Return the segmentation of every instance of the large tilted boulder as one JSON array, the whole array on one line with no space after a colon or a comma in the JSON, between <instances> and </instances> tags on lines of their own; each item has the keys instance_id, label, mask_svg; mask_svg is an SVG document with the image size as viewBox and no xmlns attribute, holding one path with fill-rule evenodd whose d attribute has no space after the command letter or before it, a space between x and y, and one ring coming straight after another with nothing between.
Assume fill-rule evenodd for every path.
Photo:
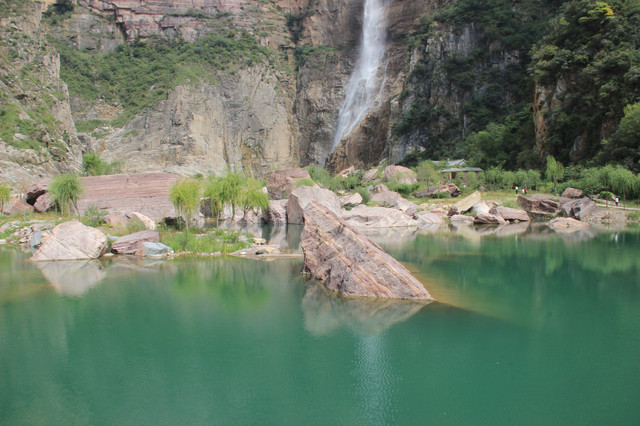
<instances>
[{"instance_id":1,"label":"large tilted boulder","mask_svg":"<svg viewBox=\"0 0 640 426\"><path fill-rule=\"evenodd\" d=\"M398 209L406 212L411 215L417 211L418 206L402 197L399 193L392 191L386 191L382 192L378 192L371 197L371 201L378 203L382 206L387 207Z\"/></svg>"},{"instance_id":2,"label":"large tilted boulder","mask_svg":"<svg viewBox=\"0 0 640 426\"><path fill-rule=\"evenodd\" d=\"M476 191L471 194L455 203L454 206L458 213L464 213L472 208L473 206L481 201L481 193L478 191Z\"/></svg>"},{"instance_id":3,"label":"large tilted boulder","mask_svg":"<svg viewBox=\"0 0 640 426\"><path fill-rule=\"evenodd\" d=\"M472 212L476 214L476 215L480 213L488 214L491 210L492 206L491 206L485 202L480 202L475 204L472 208Z\"/></svg>"},{"instance_id":4,"label":"large tilted boulder","mask_svg":"<svg viewBox=\"0 0 640 426\"><path fill-rule=\"evenodd\" d=\"M530 221L530 218L525 210L518 209L501 206L495 206L490 211L491 214L502 217L504 220L512 222L515 221L523 222L526 221Z\"/></svg>"},{"instance_id":5,"label":"large tilted boulder","mask_svg":"<svg viewBox=\"0 0 640 426\"><path fill-rule=\"evenodd\" d=\"M560 203L552 200L546 199L538 199L533 197L529 197L521 195L518 195L517 199L523 209L530 214L540 216L551 215L555 215L559 213L561 207Z\"/></svg>"},{"instance_id":6,"label":"large tilted boulder","mask_svg":"<svg viewBox=\"0 0 640 426\"><path fill-rule=\"evenodd\" d=\"M582 198L564 203L561 207L562 211L566 214L567 217L574 218L580 220L584 219L588 215L594 211L597 207L595 202L588 197L584 197Z\"/></svg>"},{"instance_id":7,"label":"large tilted boulder","mask_svg":"<svg viewBox=\"0 0 640 426\"><path fill-rule=\"evenodd\" d=\"M372 169L365 172L362 178L362 183L365 184L371 182L375 180L378 172L378 169Z\"/></svg>"},{"instance_id":8,"label":"large tilted boulder","mask_svg":"<svg viewBox=\"0 0 640 426\"><path fill-rule=\"evenodd\" d=\"M567 188L566 188L562 194L562 197L574 199L582 198L583 196L583 191L579 189L569 187Z\"/></svg>"},{"instance_id":9,"label":"large tilted boulder","mask_svg":"<svg viewBox=\"0 0 640 426\"><path fill-rule=\"evenodd\" d=\"M547 223L547 226L551 228L557 232L564 233L570 233L580 231L589 228L590 224L571 218L566 218L562 217L553 219Z\"/></svg>"},{"instance_id":10,"label":"large tilted boulder","mask_svg":"<svg viewBox=\"0 0 640 426\"><path fill-rule=\"evenodd\" d=\"M417 182L417 176L415 172L408 168L402 166L392 165L388 165L383 172L383 179L388 182L394 182L400 184L405 184L409 185L413 184Z\"/></svg>"},{"instance_id":11,"label":"large tilted boulder","mask_svg":"<svg viewBox=\"0 0 640 426\"><path fill-rule=\"evenodd\" d=\"M296 183L302 179L311 179L309 172L307 170L300 168L291 168L287 169L281 169L270 173L267 180L267 190L272 199L278 200L288 198L291 193L296 187Z\"/></svg>"},{"instance_id":12,"label":"large tilted boulder","mask_svg":"<svg viewBox=\"0 0 640 426\"><path fill-rule=\"evenodd\" d=\"M287 220L289 224L303 224L303 212L305 207L312 201L324 206L337 215L341 215L341 205L339 200L335 193L327 189L304 186L300 186L293 191L288 199L287 208Z\"/></svg>"},{"instance_id":13,"label":"large tilted boulder","mask_svg":"<svg viewBox=\"0 0 640 426\"><path fill-rule=\"evenodd\" d=\"M69 221L61 224L53 228L50 235L42 242L39 248L30 259L36 261L61 260L88 259L93 259L101 256L106 252L108 244L106 236L100 231L94 228L86 226L78 221Z\"/></svg>"},{"instance_id":14,"label":"large tilted boulder","mask_svg":"<svg viewBox=\"0 0 640 426\"><path fill-rule=\"evenodd\" d=\"M419 226L420 222L416 220L411 216L401 210L383 207L371 207L364 205L359 205L351 210L342 212L342 216L348 224L362 230L371 229L397 227L406 227Z\"/></svg>"},{"instance_id":15,"label":"large tilted boulder","mask_svg":"<svg viewBox=\"0 0 640 426\"><path fill-rule=\"evenodd\" d=\"M143 242L159 242L160 238L158 231L145 230L130 234L119 238L114 242L113 242L111 247L113 252L119 254L134 254L143 247Z\"/></svg>"},{"instance_id":16,"label":"large tilted boulder","mask_svg":"<svg viewBox=\"0 0 640 426\"><path fill-rule=\"evenodd\" d=\"M386 253L375 243L349 226L344 220L325 207L313 202L307 205L304 211L305 226L301 236L301 244L304 255L304 270L316 278L321 279L328 288L350 296L363 296L383 298L420 299L428 301L433 300L422 284L413 277L405 267Z\"/></svg>"},{"instance_id":17,"label":"large tilted boulder","mask_svg":"<svg viewBox=\"0 0 640 426\"><path fill-rule=\"evenodd\" d=\"M287 206L288 200L284 199L282 200L270 200L269 204L269 208L263 211L262 222L268 224L287 224Z\"/></svg>"}]
</instances>

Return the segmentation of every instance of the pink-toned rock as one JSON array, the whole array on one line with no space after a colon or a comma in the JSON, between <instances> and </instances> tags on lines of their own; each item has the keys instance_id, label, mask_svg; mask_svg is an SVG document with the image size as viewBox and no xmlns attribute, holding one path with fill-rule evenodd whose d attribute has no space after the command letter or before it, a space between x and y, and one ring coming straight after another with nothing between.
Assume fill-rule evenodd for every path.
<instances>
[{"instance_id":1,"label":"pink-toned rock","mask_svg":"<svg viewBox=\"0 0 640 426\"><path fill-rule=\"evenodd\" d=\"M401 166L393 165L388 165L383 172L383 179L388 182L393 182L399 184L405 184L409 185L413 184L417 182L417 176L415 172L405 167Z\"/></svg>"},{"instance_id":2,"label":"pink-toned rock","mask_svg":"<svg viewBox=\"0 0 640 426\"><path fill-rule=\"evenodd\" d=\"M26 195L25 199L27 203L33 205L39 197L45 193L51 181L51 178L42 178L27 188Z\"/></svg>"},{"instance_id":3,"label":"pink-toned rock","mask_svg":"<svg viewBox=\"0 0 640 426\"><path fill-rule=\"evenodd\" d=\"M502 225L506 223L505 219L499 216L488 213L484 213L482 212L477 214L474 223L479 224L493 224Z\"/></svg>"},{"instance_id":4,"label":"pink-toned rock","mask_svg":"<svg viewBox=\"0 0 640 426\"><path fill-rule=\"evenodd\" d=\"M440 224L444 223L443 216L435 213L429 212L420 212L413 215L415 219L422 224Z\"/></svg>"},{"instance_id":5,"label":"pink-toned rock","mask_svg":"<svg viewBox=\"0 0 640 426\"><path fill-rule=\"evenodd\" d=\"M288 199L283 200L270 200L270 207L263 212L262 221L263 223L272 224L287 224L287 207Z\"/></svg>"},{"instance_id":6,"label":"pink-toned rock","mask_svg":"<svg viewBox=\"0 0 640 426\"><path fill-rule=\"evenodd\" d=\"M409 201L403 198L399 193L392 191L388 191L384 192L379 192L375 194L371 197L371 201L378 203L382 206L385 207L395 208L403 211L409 214L409 215L413 215L417 210L418 206L416 204Z\"/></svg>"},{"instance_id":7,"label":"pink-toned rock","mask_svg":"<svg viewBox=\"0 0 640 426\"><path fill-rule=\"evenodd\" d=\"M584 194L582 190L570 187L568 187L563 191L562 196L562 197L574 199L582 198Z\"/></svg>"},{"instance_id":8,"label":"pink-toned rock","mask_svg":"<svg viewBox=\"0 0 640 426\"><path fill-rule=\"evenodd\" d=\"M564 233L570 233L575 232L589 228L590 224L571 218L562 218L557 218L553 219L547 223L547 227L548 226L557 232Z\"/></svg>"},{"instance_id":9,"label":"pink-toned rock","mask_svg":"<svg viewBox=\"0 0 640 426\"><path fill-rule=\"evenodd\" d=\"M33 206L32 206L17 198L11 198L3 207L3 213L9 215L17 214L21 214L27 212L33 212L34 210Z\"/></svg>"},{"instance_id":10,"label":"pink-toned rock","mask_svg":"<svg viewBox=\"0 0 640 426\"><path fill-rule=\"evenodd\" d=\"M315 203L309 203L304 211L305 226L301 236L301 244L304 254L304 269L317 279L321 279L328 288L350 296L362 296L384 298L417 299L428 301L433 300L422 284L413 277L406 268L386 253L375 243L349 226L344 220L323 206Z\"/></svg>"},{"instance_id":11,"label":"pink-toned rock","mask_svg":"<svg viewBox=\"0 0 640 426\"><path fill-rule=\"evenodd\" d=\"M120 213L112 213L105 216L104 221L107 225L114 227L126 228L129 221L128 217L124 214Z\"/></svg>"},{"instance_id":12,"label":"pink-toned rock","mask_svg":"<svg viewBox=\"0 0 640 426\"><path fill-rule=\"evenodd\" d=\"M143 247L142 243L147 242L159 242L160 238L159 233L155 231L146 230L130 234L119 238L114 242L113 242L111 247L113 252L119 254L135 254L139 249Z\"/></svg>"},{"instance_id":13,"label":"pink-toned rock","mask_svg":"<svg viewBox=\"0 0 640 426\"><path fill-rule=\"evenodd\" d=\"M271 198L275 200L284 199L288 198L292 192L296 187L297 182L303 179L311 179L311 178L307 170L300 168L291 168L289 169L281 169L270 173L267 180L267 191Z\"/></svg>"},{"instance_id":14,"label":"pink-toned rock","mask_svg":"<svg viewBox=\"0 0 640 426\"><path fill-rule=\"evenodd\" d=\"M526 211L502 206L495 206L490 211L491 214L501 217L507 221L520 221L518 222L530 221L530 217L528 215Z\"/></svg>"},{"instance_id":15,"label":"pink-toned rock","mask_svg":"<svg viewBox=\"0 0 640 426\"><path fill-rule=\"evenodd\" d=\"M324 206L337 215L341 215L341 205L337 196L331 191L327 189L304 186L300 186L293 191L288 199L287 208L287 220L289 224L304 224L303 213L305 207L312 201Z\"/></svg>"},{"instance_id":16,"label":"pink-toned rock","mask_svg":"<svg viewBox=\"0 0 640 426\"><path fill-rule=\"evenodd\" d=\"M51 233L42 243L31 259L35 261L62 260L85 259L91 259L100 257L106 252L108 244L106 236L100 231L94 228L86 226L78 221L69 221L56 226Z\"/></svg>"},{"instance_id":17,"label":"pink-toned rock","mask_svg":"<svg viewBox=\"0 0 640 426\"><path fill-rule=\"evenodd\" d=\"M525 211L533 215L541 216L550 215L556 215L560 210L560 204L555 201L547 199L541 199L537 197L529 197L521 195L518 195L517 199L520 204Z\"/></svg>"},{"instance_id":18,"label":"pink-toned rock","mask_svg":"<svg viewBox=\"0 0 640 426\"><path fill-rule=\"evenodd\" d=\"M35 202L33 206L36 211L41 213L47 211L52 208L55 203L52 197L49 193L44 193L38 197Z\"/></svg>"},{"instance_id":19,"label":"pink-toned rock","mask_svg":"<svg viewBox=\"0 0 640 426\"><path fill-rule=\"evenodd\" d=\"M130 219L137 220L141 222L147 230L152 230L152 231L156 229L156 224L153 220L146 216L138 212L129 212L126 216Z\"/></svg>"},{"instance_id":20,"label":"pink-toned rock","mask_svg":"<svg viewBox=\"0 0 640 426\"><path fill-rule=\"evenodd\" d=\"M342 214L347 223L361 230L381 228L402 227L416 227L421 224L408 214L400 210L391 208L379 207L370 207L362 204L349 211L343 211Z\"/></svg>"},{"instance_id":21,"label":"pink-toned rock","mask_svg":"<svg viewBox=\"0 0 640 426\"><path fill-rule=\"evenodd\" d=\"M340 197L340 202L342 207L353 207L362 203L363 199L361 195L359 193L355 193L346 196Z\"/></svg>"},{"instance_id":22,"label":"pink-toned rock","mask_svg":"<svg viewBox=\"0 0 640 426\"><path fill-rule=\"evenodd\" d=\"M376 169L372 169L365 172L362 179L362 183L365 184L371 182L375 180L378 172L378 171L377 167Z\"/></svg>"}]
</instances>

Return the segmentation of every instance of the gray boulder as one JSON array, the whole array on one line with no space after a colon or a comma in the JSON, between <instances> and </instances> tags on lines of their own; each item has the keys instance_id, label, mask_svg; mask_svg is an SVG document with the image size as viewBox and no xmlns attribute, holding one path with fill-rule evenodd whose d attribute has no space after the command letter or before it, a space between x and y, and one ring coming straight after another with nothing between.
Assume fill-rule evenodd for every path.
<instances>
[{"instance_id":1,"label":"gray boulder","mask_svg":"<svg viewBox=\"0 0 640 426\"><path fill-rule=\"evenodd\" d=\"M415 227L420 225L420 222L401 210L383 207L371 207L364 205L360 205L349 211L343 211L342 216L348 224L362 230L369 229L399 227Z\"/></svg>"},{"instance_id":2,"label":"gray boulder","mask_svg":"<svg viewBox=\"0 0 640 426\"><path fill-rule=\"evenodd\" d=\"M583 196L583 191L575 188L570 187L566 189L562 192L562 197L567 198L575 199L582 198Z\"/></svg>"},{"instance_id":3,"label":"gray boulder","mask_svg":"<svg viewBox=\"0 0 640 426\"><path fill-rule=\"evenodd\" d=\"M564 213L567 217L574 218L580 220L582 220L596 209L596 203L588 197L584 197L579 199L567 202L562 204L561 208Z\"/></svg>"},{"instance_id":4,"label":"gray boulder","mask_svg":"<svg viewBox=\"0 0 640 426\"><path fill-rule=\"evenodd\" d=\"M157 257L168 256L174 253L173 249L160 242L143 241L140 247L134 254L138 256L151 257Z\"/></svg>"},{"instance_id":5,"label":"gray boulder","mask_svg":"<svg viewBox=\"0 0 640 426\"><path fill-rule=\"evenodd\" d=\"M340 197L340 202L342 207L353 207L362 203L363 199L361 195L359 193L355 193L346 196Z\"/></svg>"},{"instance_id":6,"label":"gray boulder","mask_svg":"<svg viewBox=\"0 0 640 426\"><path fill-rule=\"evenodd\" d=\"M371 201L376 202L380 204L384 207L395 208L403 211L410 215L412 215L416 212L418 207L413 203L409 201L402 197L399 193L392 191L386 191L384 192L379 192L375 194L371 197Z\"/></svg>"},{"instance_id":7,"label":"gray boulder","mask_svg":"<svg viewBox=\"0 0 640 426\"><path fill-rule=\"evenodd\" d=\"M473 206L481 201L481 193L478 191L476 191L471 194L455 203L452 208L456 208L458 213L464 213L472 208Z\"/></svg>"},{"instance_id":8,"label":"gray boulder","mask_svg":"<svg viewBox=\"0 0 640 426\"><path fill-rule=\"evenodd\" d=\"M388 165L383 172L383 179L388 182L392 181L399 184L405 184L409 185L413 184L417 182L417 176L415 172L408 168L402 166L392 165Z\"/></svg>"},{"instance_id":9,"label":"gray boulder","mask_svg":"<svg viewBox=\"0 0 640 426\"><path fill-rule=\"evenodd\" d=\"M502 217L504 220L512 222L517 221L521 222L530 221L530 218L525 210L517 209L501 206L495 206L490 211L491 214Z\"/></svg>"},{"instance_id":10,"label":"gray boulder","mask_svg":"<svg viewBox=\"0 0 640 426\"><path fill-rule=\"evenodd\" d=\"M566 218L562 217L553 219L547 223L547 226L559 233L571 233L587 229L590 225L587 223L571 218Z\"/></svg>"},{"instance_id":11,"label":"gray boulder","mask_svg":"<svg viewBox=\"0 0 640 426\"><path fill-rule=\"evenodd\" d=\"M386 253L375 243L349 226L346 222L324 206L311 202L306 207L304 211L305 226L301 236L301 244L304 255L304 270L317 279L321 279L328 288L350 296L362 296L382 298L417 299L431 301L431 297L422 284L412 276L406 268Z\"/></svg>"},{"instance_id":12,"label":"gray boulder","mask_svg":"<svg viewBox=\"0 0 640 426\"><path fill-rule=\"evenodd\" d=\"M108 244L106 236L100 231L94 228L86 226L78 221L69 221L56 226L51 233L41 244L30 260L37 261L60 260L89 259L93 259L101 256L106 252Z\"/></svg>"},{"instance_id":13,"label":"gray boulder","mask_svg":"<svg viewBox=\"0 0 640 426\"><path fill-rule=\"evenodd\" d=\"M305 207L312 201L324 206L337 215L341 215L341 206L340 201L336 195L328 189L304 186L300 186L292 192L288 200L287 207L287 220L289 224L303 224L303 212Z\"/></svg>"}]
</instances>

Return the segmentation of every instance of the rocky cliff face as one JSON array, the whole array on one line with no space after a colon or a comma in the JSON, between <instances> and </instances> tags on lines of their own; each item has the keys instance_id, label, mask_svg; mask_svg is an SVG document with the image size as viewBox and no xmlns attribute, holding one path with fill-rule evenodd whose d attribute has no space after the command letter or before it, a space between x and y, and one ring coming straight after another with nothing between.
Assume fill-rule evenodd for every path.
<instances>
[{"instance_id":1,"label":"rocky cliff face","mask_svg":"<svg viewBox=\"0 0 640 426\"><path fill-rule=\"evenodd\" d=\"M60 66L59 55L47 41L42 20L42 13L47 4L26 2L8 1L0 18L0 70L0 181L8 181L17 186L43 176L70 170L77 170L80 163L80 147L70 110L67 86L60 78Z\"/></svg>"},{"instance_id":2,"label":"rocky cliff face","mask_svg":"<svg viewBox=\"0 0 640 426\"><path fill-rule=\"evenodd\" d=\"M279 76L270 68L259 66L230 75L224 76L218 85L200 84L193 86L178 86L169 95L168 99L113 134L98 141L95 148L105 160L125 160L125 171L138 172L162 170L178 174L221 173L227 168L237 172L244 171L251 175L263 177L273 169L296 166L298 161L291 101L283 91L278 89Z\"/></svg>"}]
</instances>

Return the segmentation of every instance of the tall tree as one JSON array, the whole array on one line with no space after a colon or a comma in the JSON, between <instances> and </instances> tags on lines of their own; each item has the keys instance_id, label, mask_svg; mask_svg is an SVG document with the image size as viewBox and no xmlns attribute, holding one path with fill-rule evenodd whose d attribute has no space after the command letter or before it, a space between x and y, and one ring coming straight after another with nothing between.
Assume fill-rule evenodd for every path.
<instances>
[{"instance_id":1,"label":"tall tree","mask_svg":"<svg viewBox=\"0 0 640 426\"><path fill-rule=\"evenodd\" d=\"M11 192L11 188L6 184L2 183L4 184L0 184L0 216L2 216L4 209L5 204L9 201Z\"/></svg>"},{"instance_id":2,"label":"tall tree","mask_svg":"<svg viewBox=\"0 0 640 426\"><path fill-rule=\"evenodd\" d=\"M194 214L199 210L201 195L201 185L199 181L192 179L187 179L175 183L171 188L169 194L169 198L176 209L180 217L183 217L186 225L187 235L189 232L189 224Z\"/></svg>"}]
</instances>

